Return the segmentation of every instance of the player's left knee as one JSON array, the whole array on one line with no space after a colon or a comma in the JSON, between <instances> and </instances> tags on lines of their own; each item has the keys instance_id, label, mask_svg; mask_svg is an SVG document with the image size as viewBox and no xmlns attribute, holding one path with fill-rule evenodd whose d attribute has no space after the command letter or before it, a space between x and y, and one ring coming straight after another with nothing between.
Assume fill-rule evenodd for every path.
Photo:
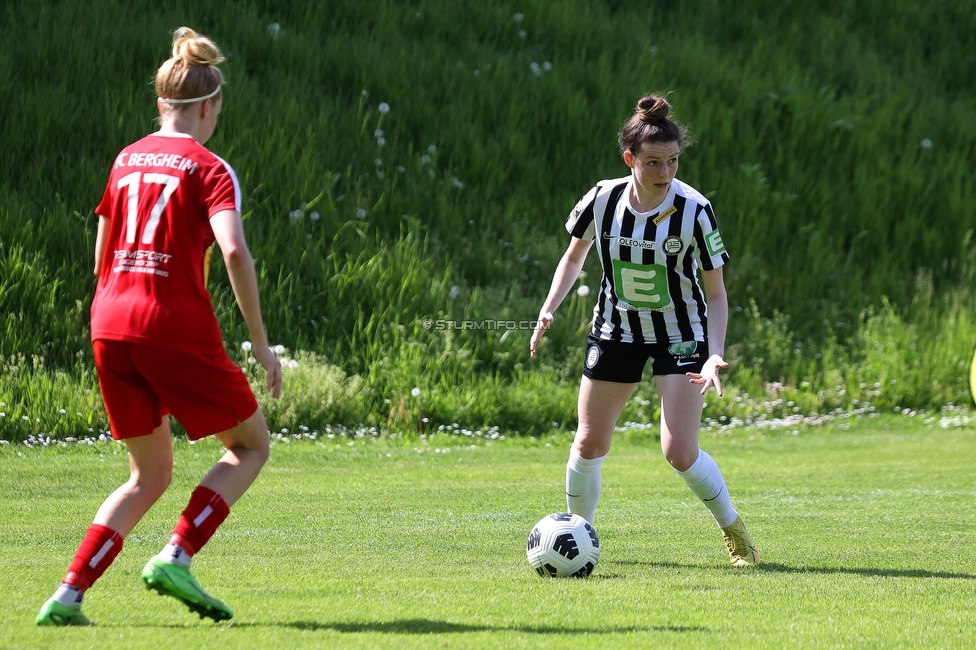
<instances>
[{"instance_id":1,"label":"player's left knee","mask_svg":"<svg viewBox=\"0 0 976 650\"><path fill-rule=\"evenodd\" d=\"M172 467L159 466L158 467L144 468L140 471L136 473L130 478L130 482L143 492L151 496L154 500L159 498L168 488L172 480Z\"/></svg>"},{"instance_id":2,"label":"player's left knee","mask_svg":"<svg viewBox=\"0 0 976 650\"><path fill-rule=\"evenodd\" d=\"M261 444L256 448L252 450L256 457L256 459L262 466L268 461L270 454L270 449L269 445L267 441L265 441L264 444Z\"/></svg>"},{"instance_id":3,"label":"player's left knee","mask_svg":"<svg viewBox=\"0 0 976 650\"><path fill-rule=\"evenodd\" d=\"M698 453L697 447L690 449L678 448L676 447L665 450L664 454L667 461L678 471L685 471L691 467L697 459Z\"/></svg>"}]
</instances>

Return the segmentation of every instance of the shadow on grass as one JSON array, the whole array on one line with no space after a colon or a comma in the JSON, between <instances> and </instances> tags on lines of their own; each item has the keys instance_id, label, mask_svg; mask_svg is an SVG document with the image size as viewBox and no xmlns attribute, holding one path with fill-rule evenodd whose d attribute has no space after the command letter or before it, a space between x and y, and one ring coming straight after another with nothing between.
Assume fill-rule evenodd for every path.
<instances>
[{"instance_id":1,"label":"shadow on grass","mask_svg":"<svg viewBox=\"0 0 976 650\"><path fill-rule=\"evenodd\" d=\"M976 579L976 575L972 574L943 572L914 569L901 570L897 569L855 568L837 567L806 567L800 566L796 567L774 563L760 563L758 570L764 572L793 573L799 574L806 573L829 574L848 574L866 576L948 579L958 579L971 580Z\"/></svg>"},{"instance_id":2,"label":"shadow on grass","mask_svg":"<svg viewBox=\"0 0 976 650\"><path fill-rule=\"evenodd\" d=\"M720 567L715 565L695 564L682 564L671 562L654 562L615 560L612 564L627 565L634 565L659 568L693 570L723 569L743 574L754 572L770 573L805 574L846 574L866 576L941 579L953 579L972 580L976 579L976 575L972 574L931 571L916 569L907 569L903 570L895 569L840 567L792 566L775 563L762 562L756 569L735 569L727 565ZM598 576L594 575L591 579Z\"/></svg>"},{"instance_id":3,"label":"shadow on grass","mask_svg":"<svg viewBox=\"0 0 976 650\"><path fill-rule=\"evenodd\" d=\"M400 634L445 634L479 632L493 632L506 631L545 635L612 634L638 632L672 632L677 633L700 632L709 632L708 628L697 626L658 626L636 627L586 628L573 628L553 626L499 626L468 624L417 618L419 619L400 619L389 621L363 622L336 622L326 623L306 621L285 622L272 625L276 627L288 627L301 630L323 631L328 630L344 633L357 633L380 632ZM252 624L257 627L263 624Z\"/></svg>"}]
</instances>

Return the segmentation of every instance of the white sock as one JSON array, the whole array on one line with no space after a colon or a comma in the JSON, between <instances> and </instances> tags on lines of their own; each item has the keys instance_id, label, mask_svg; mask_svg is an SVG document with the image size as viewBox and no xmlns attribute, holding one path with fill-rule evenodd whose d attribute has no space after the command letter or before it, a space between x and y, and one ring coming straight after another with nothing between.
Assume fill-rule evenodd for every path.
<instances>
[{"instance_id":1,"label":"white sock","mask_svg":"<svg viewBox=\"0 0 976 650\"><path fill-rule=\"evenodd\" d=\"M738 515L732 505L725 482L720 470L714 460L700 448L698 457L691 467L684 471L676 471L686 482L690 488L702 501L711 512L719 526L723 528L728 526L734 522Z\"/></svg>"},{"instance_id":2,"label":"white sock","mask_svg":"<svg viewBox=\"0 0 976 650\"><path fill-rule=\"evenodd\" d=\"M68 606L81 606L84 598L84 593L80 591L74 586L61 583L52 597L59 603Z\"/></svg>"},{"instance_id":3,"label":"white sock","mask_svg":"<svg viewBox=\"0 0 976 650\"><path fill-rule=\"evenodd\" d=\"M168 543L159 554L160 559L168 563L189 566L192 558L181 546L170 543Z\"/></svg>"},{"instance_id":4,"label":"white sock","mask_svg":"<svg viewBox=\"0 0 976 650\"><path fill-rule=\"evenodd\" d=\"M592 525L594 520L596 506L599 498L602 480L601 471L601 465L606 456L590 459L584 459L575 450L571 448L566 474L566 489L567 507L569 512L580 515Z\"/></svg>"}]
</instances>

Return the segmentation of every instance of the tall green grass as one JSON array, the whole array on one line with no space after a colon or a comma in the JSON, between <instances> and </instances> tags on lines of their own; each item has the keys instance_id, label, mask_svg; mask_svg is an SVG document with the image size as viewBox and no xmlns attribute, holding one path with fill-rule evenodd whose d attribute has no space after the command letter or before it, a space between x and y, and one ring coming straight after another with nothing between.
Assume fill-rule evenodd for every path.
<instances>
[{"instance_id":1,"label":"tall green grass","mask_svg":"<svg viewBox=\"0 0 976 650\"><path fill-rule=\"evenodd\" d=\"M967 75L976 65L976 15L971 3L922 5L905 1L846 3L705 2L689 7L667 3L455 3L337 2L327 3L93 2L69 1L8 4L0 22L0 134L0 355L19 370L0 379L0 438L15 438L56 429L28 426L70 399L37 397L25 385L65 382L65 393L82 393L94 387L86 324L94 280L90 270L95 206L116 150L154 129L153 70L167 55L171 29L186 23L214 38L227 52L224 112L210 147L234 165L244 185L247 239L257 261L267 324L271 337L302 357L310 375L288 387L306 405L328 376L350 389L321 409L272 407L279 426L345 424L421 429L433 422L536 432L555 422L571 426L585 324L594 294L563 305L536 361L527 359L527 331L423 329L424 320L534 319L567 238L561 222L579 197L595 180L624 175L614 135L644 90L670 90L677 117L689 122L700 143L684 155L679 175L712 198L732 260L726 274L731 304L729 385L743 402L710 400L708 415L732 417L745 402L761 409L780 383L803 409L856 408L868 399L879 407L933 408L967 399L961 370L976 340L970 173L976 154L976 112ZM212 276L213 303L230 346L246 337L219 260ZM653 418L653 389L646 387L628 417ZM595 290L599 267L590 258L584 283ZM423 406L409 400L412 388L422 389Z\"/></svg>"}]
</instances>

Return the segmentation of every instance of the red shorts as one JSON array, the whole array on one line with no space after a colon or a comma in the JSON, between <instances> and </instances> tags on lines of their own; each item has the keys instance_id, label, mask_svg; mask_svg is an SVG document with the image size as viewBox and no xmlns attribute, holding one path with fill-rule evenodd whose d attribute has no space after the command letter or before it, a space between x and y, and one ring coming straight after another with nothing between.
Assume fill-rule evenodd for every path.
<instances>
[{"instance_id":1,"label":"red shorts","mask_svg":"<svg viewBox=\"0 0 976 650\"><path fill-rule=\"evenodd\" d=\"M231 429L254 414L258 406L244 373L233 363L224 350L212 353L194 353L162 348L136 343L101 339L93 342L95 361L101 393L108 413L112 434L115 439L127 439L148 435L161 424L163 415L171 413L186 430L189 438L195 440Z\"/></svg>"}]
</instances>

